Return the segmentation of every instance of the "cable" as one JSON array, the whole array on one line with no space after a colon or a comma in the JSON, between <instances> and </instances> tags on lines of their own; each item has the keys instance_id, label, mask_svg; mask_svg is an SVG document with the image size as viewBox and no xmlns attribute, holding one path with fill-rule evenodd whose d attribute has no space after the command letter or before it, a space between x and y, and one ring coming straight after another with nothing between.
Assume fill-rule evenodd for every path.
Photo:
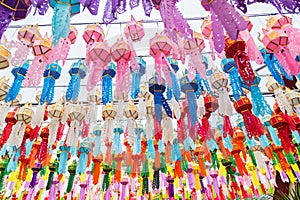
<instances>
[{"instance_id":1,"label":"cable","mask_svg":"<svg viewBox=\"0 0 300 200\"><path fill-rule=\"evenodd\" d=\"M268 16L272 15L276 15L279 13L262 13L258 14L249 14L245 16L248 16L250 18L257 17ZM98 23L102 25L104 25L104 23L102 22L79 22L77 23L71 23L71 25L76 26L80 26L92 24ZM188 18L185 18L186 21L193 21L204 20L208 17L192 17ZM155 19L151 20L143 20L143 24L164 22L161 20L163 19ZM32 25L30 24L25 24L21 25L12 25L8 26L8 29L20 28L27 25ZM127 21L118 21L120 22L114 21L116 22L111 22L110 25L117 25L126 24L129 22ZM39 27L43 27L52 26L52 24L40 24ZM297 14L287 13L282 13L282 15L295 15Z\"/></svg>"}]
</instances>

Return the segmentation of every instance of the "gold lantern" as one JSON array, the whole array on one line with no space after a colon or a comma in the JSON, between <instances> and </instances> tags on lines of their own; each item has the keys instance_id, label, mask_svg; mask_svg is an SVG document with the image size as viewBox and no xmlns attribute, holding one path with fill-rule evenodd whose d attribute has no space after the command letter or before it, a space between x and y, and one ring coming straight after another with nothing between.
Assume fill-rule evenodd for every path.
<instances>
[{"instance_id":1,"label":"gold lantern","mask_svg":"<svg viewBox=\"0 0 300 200\"><path fill-rule=\"evenodd\" d=\"M97 88L95 92L89 92L87 97L87 101L90 102L96 103L97 105L101 104L102 100L102 96L100 90L99 92L99 88L98 90Z\"/></svg>"},{"instance_id":2,"label":"gold lantern","mask_svg":"<svg viewBox=\"0 0 300 200\"><path fill-rule=\"evenodd\" d=\"M114 119L117 113L116 110L113 109L113 105L109 103L105 106L105 108L102 112L102 116L104 120L109 119Z\"/></svg>"},{"instance_id":3,"label":"gold lantern","mask_svg":"<svg viewBox=\"0 0 300 200\"><path fill-rule=\"evenodd\" d=\"M8 92L10 87L7 83L8 81L6 77L7 76L5 76L1 78L0 81L0 101L4 100Z\"/></svg>"},{"instance_id":4,"label":"gold lantern","mask_svg":"<svg viewBox=\"0 0 300 200\"><path fill-rule=\"evenodd\" d=\"M9 65L9 62L11 55L10 51L3 45L0 45L0 69L4 69L8 67L9 67L10 63Z\"/></svg>"},{"instance_id":5,"label":"gold lantern","mask_svg":"<svg viewBox=\"0 0 300 200\"><path fill-rule=\"evenodd\" d=\"M276 90L281 88L281 87L277 81L271 76L270 77L269 75L268 80L266 85L269 92L273 92L276 91Z\"/></svg>"},{"instance_id":6,"label":"gold lantern","mask_svg":"<svg viewBox=\"0 0 300 200\"><path fill-rule=\"evenodd\" d=\"M85 110L86 112L85 108L82 105L78 104L73 104L70 111L69 116L70 120L74 121L72 120L82 121L84 119L85 115Z\"/></svg>"},{"instance_id":7,"label":"gold lantern","mask_svg":"<svg viewBox=\"0 0 300 200\"><path fill-rule=\"evenodd\" d=\"M124 110L124 114L127 118L131 118L135 120L136 119L138 118L138 112L136 107L132 101L129 101L128 104L129 105L127 109Z\"/></svg>"},{"instance_id":8,"label":"gold lantern","mask_svg":"<svg viewBox=\"0 0 300 200\"><path fill-rule=\"evenodd\" d=\"M31 121L33 113L33 111L30 107L29 104L26 103L23 107L19 108L16 113L16 117L17 121L23 121L27 124L29 124Z\"/></svg>"},{"instance_id":9,"label":"gold lantern","mask_svg":"<svg viewBox=\"0 0 300 200\"><path fill-rule=\"evenodd\" d=\"M64 108L61 102L57 101L59 102L56 102L56 103L49 106L49 116L52 118L56 118L60 119L63 115Z\"/></svg>"},{"instance_id":10,"label":"gold lantern","mask_svg":"<svg viewBox=\"0 0 300 200\"><path fill-rule=\"evenodd\" d=\"M32 49L33 47L33 53L35 56L39 56L43 55L47 58L49 57L51 53L52 47L53 41L52 43L52 38L49 38L47 35L44 37L36 39L34 43L33 44Z\"/></svg>"}]
</instances>

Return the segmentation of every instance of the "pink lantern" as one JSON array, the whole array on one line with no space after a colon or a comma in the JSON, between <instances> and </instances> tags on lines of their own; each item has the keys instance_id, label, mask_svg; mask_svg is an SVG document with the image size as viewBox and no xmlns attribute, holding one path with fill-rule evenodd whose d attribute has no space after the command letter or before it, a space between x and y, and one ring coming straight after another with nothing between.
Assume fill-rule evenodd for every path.
<instances>
[{"instance_id":1,"label":"pink lantern","mask_svg":"<svg viewBox=\"0 0 300 200\"><path fill-rule=\"evenodd\" d=\"M38 26L36 25L30 25L28 26L23 26L18 32L18 40L20 41L11 41L10 44L10 48L15 48L16 50L14 55L12 58L11 62L14 66L22 64L26 61L29 54L30 50L34 43L37 39L41 38L41 35L38 29Z\"/></svg>"},{"instance_id":2,"label":"pink lantern","mask_svg":"<svg viewBox=\"0 0 300 200\"><path fill-rule=\"evenodd\" d=\"M77 36L78 33L76 28L74 26L70 26L70 32L67 38L60 38L57 45L52 49L51 54L48 59L48 64L50 64L57 60L63 60L63 66L67 58L69 50L70 50L70 45L75 43Z\"/></svg>"},{"instance_id":3,"label":"pink lantern","mask_svg":"<svg viewBox=\"0 0 300 200\"><path fill-rule=\"evenodd\" d=\"M161 69L164 73L165 78L167 83L171 88L172 86L172 82L170 73L170 69L174 74L173 68L170 65L167 60L167 56L169 56L172 50L172 43L170 39L165 34L161 33L156 33L156 35L151 39L150 40L150 54L155 60L155 71L157 72L158 78L158 84L162 85L163 81L161 71Z\"/></svg>"},{"instance_id":4,"label":"pink lantern","mask_svg":"<svg viewBox=\"0 0 300 200\"><path fill-rule=\"evenodd\" d=\"M241 31L239 36L246 42L246 51L251 61L255 61L259 65L264 63L264 59L260 51L256 45L253 38L250 33L251 29L252 29L253 25L250 20L249 17L245 16L244 15L244 19L248 22L247 29L243 31Z\"/></svg>"},{"instance_id":5,"label":"pink lantern","mask_svg":"<svg viewBox=\"0 0 300 200\"><path fill-rule=\"evenodd\" d=\"M130 71L128 63L132 55L131 54L131 49L128 43L123 40L123 38L121 39L117 39L117 40L111 48L111 52L112 58L116 63L117 61L116 80L116 94L117 98L121 98L123 93L124 94L128 94L130 90Z\"/></svg>"},{"instance_id":6,"label":"pink lantern","mask_svg":"<svg viewBox=\"0 0 300 200\"><path fill-rule=\"evenodd\" d=\"M89 75L86 87L88 91L91 91L94 87L100 80L102 76L104 68L108 65L111 60L110 48L107 43L106 41L102 42L95 42L91 47L87 53L87 59L86 57L89 74Z\"/></svg>"},{"instance_id":7,"label":"pink lantern","mask_svg":"<svg viewBox=\"0 0 300 200\"><path fill-rule=\"evenodd\" d=\"M142 20L137 22L133 16L131 16L131 21L129 21L126 25L124 29L124 33L127 39L131 49L131 55L130 64L131 70L135 71L139 71L140 67L137 62L136 57L136 53L133 47L132 41L133 42L137 42L142 40L142 39L145 35L144 28L142 22Z\"/></svg>"},{"instance_id":8,"label":"pink lantern","mask_svg":"<svg viewBox=\"0 0 300 200\"><path fill-rule=\"evenodd\" d=\"M104 32L100 25L96 23L96 24L91 25L87 25L84 32L83 37L86 43L89 44L93 44L95 42L103 42L104 40Z\"/></svg>"},{"instance_id":9,"label":"pink lantern","mask_svg":"<svg viewBox=\"0 0 300 200\"><path fill-rule=\"evenodd\" d=\"M35 57L32 62L32 63L27 72L26 77L23 83L25 87L32 86L38 86L43 76L43 73L45 69L46 64L47 66L48 59L52 52L52 38L47 36L47 34L46 33L45 37L37 38L32 45L33 53Z\"/></svg>"},{"instance_id":10,"label":"pink lantern","mask_svg":"<svg viewBox=\"0 0 300 200\"><path fill-rule=\"evenodd\" d=\"M193 38L191 39L185 39L184 44L184 48L185 52L190 56L189 62L190 60L188 72L188 76L189 80L193 80L195 78L196 72L197 71L201 77L202 78L206 79L206 76L205 67L203 64L201 53L205 46L203 38L201 34L194 31L193 34Z\"/></svg>"},{"instance_id":11,"label":"pink lantern","mask_svg":"<svg viewBox=\"0 0 300 200\"><path fill-rule=\"evenodd\" d=\"M288 47L293 57L300 55L300 29L295 28L292 24L292 18L288 17L289 16L276 15L274 16L270 16L267 22L267 29L282 30L288 35L289 43L288 42Z\"/></svg>"},{"instance_id":12,"label":"pink lantern","mask_svg":"<svg viewBox=\"0 0 300 200\"><path fill-rule=\"evenodd\" d=\"M211 56L214 61L215 59L215 46L213 38L212 23L211 19L210 18L206 18L203 22L201 26L202 36L203 34L204 38L209 40L209 43L211 52ZM218 42L219 46L217 48L221 49L219 51L221 52L225 47L225 41L224 37L219 37L219 40L221 41Z\"/></svg>"},{"instance_id":13,"label":"pink lantern","mask_svg":"<svg viewBox=\"0 0 300 200\"><path fill-rule=\"evenodd\" d=\"M131 17L131 21L127 23L126 28L125 26L124 32L127 39L129 39L134 42L137 41L141 41L141 40L145 35L144 28L142 22L144 21L136 21L134 17L132 15Z\"/></svg>"},{"instance_id":14,"label":"pink lantern","mask_svg":"<svg viewBox=\"0 0 300 200\"><path fill-rule=\"evenodd\" d=\"M274 54L287 73L290 74L297 76L299 71L299 64L296 62L295 57L292 56L290 51L288 47L289 41L288 35L282 30L270 30L268 31L264 29L263 28L264 36L262 41L267 51Z\"/></svg>"}]
</instances>

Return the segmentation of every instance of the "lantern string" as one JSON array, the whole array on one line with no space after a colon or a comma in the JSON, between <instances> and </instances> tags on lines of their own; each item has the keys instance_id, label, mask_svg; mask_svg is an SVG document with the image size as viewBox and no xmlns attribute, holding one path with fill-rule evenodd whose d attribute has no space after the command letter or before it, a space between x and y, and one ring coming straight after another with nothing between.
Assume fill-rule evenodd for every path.
<instances>
[{"instance_id":1,"label":"lantern string","mask_svg":"<svg viewBox=\"0 0 300 200\"><path fill-rule=\"evenodd\" d=\"M258 13L254 14L249 14L245 16L248 16L250 18L257 17L261 17L273 15L277 15L279 13ZM76 23L71 23L71 25L76 26L81 26L98 23L98 24L103 25L105 24L102 22L78 22ZM199 21L204 20L208 17L192 17L188 18L185 18L186 21ZM159 23L163 22L162 19L153 19L151 20L143 20L143 24L152 23ZM8 29L20 28L27 25L32 25L30 24L15 24L17 25L12 25L8 26ZM127 21L114 21L116 22L111 22L110 25L115 25L126 24L129 22ZM42 27L52 26L52 24L48 23L50 24L41 24L37 26ZM280 13L283 15L298 15L296 14L289 13L285 12L287 13Z\"/></svg>"}]
</instances>

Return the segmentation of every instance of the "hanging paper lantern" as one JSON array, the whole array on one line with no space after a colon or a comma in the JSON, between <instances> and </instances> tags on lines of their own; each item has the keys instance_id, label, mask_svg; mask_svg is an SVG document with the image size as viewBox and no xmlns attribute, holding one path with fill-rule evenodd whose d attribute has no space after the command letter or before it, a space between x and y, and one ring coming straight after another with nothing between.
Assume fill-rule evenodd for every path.
<instances>
[{"instance_id":1,"label":"hanging paper lantern","mask_svg":"<svg viewBox=\"0 0 300 200\"><path fill-rule=\"evenodd\" d=\"M29 61L26 61L24 64L15 66L12 70L12 74L13 74L15 78L13 83L8 92L5 98L5 102L9 102L15 100L21 88L22 83L25 77L26 75L27 77L27 71L29 67Z\"/></svg>"},{"instance_id":2,"label":"hanging paper lantern","mask_svg":"<svg viewBox=\"0 0 300 200\"><path fill-rule=\"evenodd\" d=\"M69 73L71 77L66 93L66 101L68 101L72 100L73 103L75 103L78 98L80 90L80 87L81 79L84 79L87 73L87 68L83 62L82 60L78 60L78 61L72 64L70 68Z\"/></svg>"},{"instance_id":3,"label":"hanging paper lantern","mask_svg":"<svg viewBox=\"0 0 300 200\"><path fill-rule=\"evenodd\" d=\"M288 46L290 42L287 34L282 30L268 30L263 29L264 35L264 36L262 41L267 51L274 54L284 69L288 74L292 74L296 76L298 75L298 72L299 64L296 62L295 57L293 57Z\"/></svg>"},{"instance_id":4,"label":"hanging paper lantern","mask_svg":"<svg viewBox=\"0 0 300 200\"><path fill-rule=\"evenodd\" d=\"M244 83L243 87L249 90L250 90L252 101L253 109L253 113L258 117L259 115L263 116L267 114L271 115L272 113L270 106L265 99L259 88L259 84L261 79L260 77L256 76L251 86L245 85Z\"/></svg>"},{"instance_id":5,"label":"hanging paper lantern","mask_svg":"<svg viewBox=\"0 0 300 200\"><path fill-rule=\"evenodd\" d=\"M83 124L87 126L89 127L93 127L97 122L97 115L98 106L102 101L102 96L99 90L97 89L96 91L88 93L87 99L88 103L88 110L85 118L85 122L87 122Z\"/></svg>"},{"instance_id":6,"label":"hanging paper lantern","mask_svg":"<svg viewBox=\"0 0 300 200\"><path fill-rule=\"evenodd\" d=\"M1 23L0 30L0 39L8 27L9 23L10 25L11 20L17 21L25 18L27 15L28 10L31 4L31 2L20 0L4 0L0 1L0 10L2 14L1 15L0 19Z\"/></svg>"},{"instance_id":7,"label":"hanging paper lantern","mask_svg":"<svg viewBox=\"0 0 300 200\"><path fill-rule=\"evenodd\" d=\"M62 104L59 101L54 104L50 105L48 110L49 114L49 116L51 119L51 121L49 123L49 132L48 145L51 146L53 145L55 141L59 141L62 133L60 131L59 126L63 126L62 125L60 121L63 115L64 108Z\"/></svg>"},{"instance_id":8,"label":"hanging paper lantern","mask_svg":"<svg viewBox=\"0 0 300 200\"><path fill-rule=\"evenodd\" d=\"M189 115L191 119L191 122L193 126L196 124L197 120L197 112L196 114L197 108L196 99L195 95L195 91L197 91L198 87L198 86L195 82L195 78L194 80L190 80L187 78L187 74L185 74L183 78L180 80L181 90L186 95L186 99L188 103Z\"/></svg>"},{"instance_id":9,"label":"hanging paper lantern","mask_svg":"<svg viewBox=\"0 0 300 200\"><path fill-rule=\"evenodd\" d=\"M6 117L5 118L6 125L5 126L3 129L0 139L0 147L2 150L2 148L9 138L12 131L12 127L17 123L17 120L15 116L16 114L16 112L18 108L16 107L15 109L7 113Z\"/></svg>"},{"instance_id":10,"label":"hanging paper lantern","mask_svg":"<svg viewBox=\"0 0 300 200\"><path fill-rule=\"evenodd\" d=\"M47 65L43 75L44 75L44 83L40 100L41 104L45 103L43 102L51 103L54 97L55 85L55 81L60 77L61 73L61 68L56 61L55 63L49 64Z\"/></svg>"},{"instance_id":11,"label":"hanging paper lantern","mask_svg":"<svg viewBox=\"0 0 300 200\"><path fill-rule=\"evenodd\" d=\"M7 82L8 81L5 75L4 77L0 78L0 101L3 101L5 98L10 88L10 87Z\"/></svg>"},{"instance_id":12,"label":"hanging paper lantern","mask_svg":"<svg viewBox=\"0 0 300 200\"><path fill-rule=\"evenodd\" d=\"M209 40L209 44L211 52L211 56L214 61L215 59L215 46L213 38L212 22L210 18L205 18L207 19L204 19L202 24L201 27L201 32L205 39ZM220 42L219 46L216 48L218 48L217 52L219 53L223 50L225 46L225 42L224 37L221 37L219 38Z\"/></svg>"},{"instance_id":13,"label":"hanging paper lantern","mask_svg":"<svg viewBox=\"0 0 300 200\"><path fill-rule=\"evenodd\" d=\"M29 106L30 105L26 104L23 107L19 108L16 112L15 117L17 121L13 128L9 138L6 143L7 146L10 147L14 146L18 148L21 144L24 135L25 127L26 129L26 124L28 124L31 122L33 111Z\"/></svg>"},{"instance_id":14,"label":"hanging paper lantern","mask_svg":"<svg viewBox=\"0 0 300 200\"><path fill-rule=\"evenodd\" d=\"M96 42L103 42L104 40L104 32L100 25L97 22L96 24L88 25L86 27L84 31L83 38L87 44L91 45Z\"/></svg>"},{"instance_id":15,"label":"hanging paper lantern","mask_svg":"<svg viewBox=\"0 0 300 200\"><path fill-rule=\"evenodd\" d=\"M10 63L9 63L11 55L10 51L3 45L0 45L0 69L4 69L10 66Z\"/></svg>"},{"instance_id":16,"label":"hanging paper lantern","mask_svg":"<svg viewBox=\"0 0 300 200\"><path fill-rule=\"evenodd\" d=\"M116 67L114 63L112 62L111 61L107 69L105 69L102 75L102 102L105 106L108 103L112 103L113 99L112 79L113 78L114 78L116 74Z\"/></svg>"},{"instance_id":17,"label":"hanging paper lantern","mask_svg":"<svg viewBox=\"0 0 300 200\"><path fill-rule=\"evenodd\" d=\"M253 25L250 20L249 17L245 16L244 15L244 19L248 22L247 29L243 31L240 32L240 36L246 43L246 51L248 56L251 61L255 61L256 63L260 65L264 63L264 60L260 52L260 51L256 45L253 38L250 33L251 29L252 29Z\"/></svg>"},{"instance_id":18,"label":"hanging paper lantern","mask_svg":"<svg viewBox=\"0 0 300 200\"><path fill-rule=\"evenodd\" d=\"M107 69L107 66L111 60L111 56L110 48L107 43L106 41L102 42L97 42L92 45L87 53L87 58L89 62L88 65L89 76L88 78L87 87L86 87L88 91L91 91L97 83L101 80L103 73L104 69Z\"/></svg>"},{"instance_id":19,"label":"hanging paper lantern","mask_svg":"<svg viewBox=\"0 0 300 200\"><path fill-rule=\"evenodd\" d=\"M169 56L171 52L172 48L171 40L163 33L156 33L156 35L151 39L150 40L150 54L155 60L155 70L157 74L158 82L158 84L162 84L163 80L162 79L162 75L161 71L163 71L167 84L171 87L172 87L172 81L170 73L176 74L175 73L173 69L170 65L167 59L167 56Z\"/></svg>"},{"instance_id":20,"label":"hanging paper lantern","mask_svg":"<svg viewBox=\"0 0 300 200\"><path fill-rule=\"evenodd\" d=\"M25 62L26 61L30 50L36 40L42 37L40 33L37 25L26 25L28 26L23 26L18 32L18 38L19 42L11 42L11 48L16 48L16 50L14 56L11 61L13 66L14 65L21 64Z\"/></svg>"},{"instance_id":21,"label":"hanging paper lantern","mask_svg":"<svg viewBox=\"0 0 300 200\"><path fill-rule=\"evenodd\" d=\"M60 39L61 38L67 38L70 32L70 17L74 16L80 12L80 5L79 0L50 0L50 5L54 10L54 12L52 20L53 27L52 28L54 45L55 47Z\"/></svg>"},{"instance_id":22,"label":"hanging paper lantern","mask_svg":"<svg viewBox=\"0 0 300 200\"><path fill-rule=\"evenodd\" d=\"M277 83L273 77L269 76L268 78L268 82L267 82L266 86L269 92L271 92L275 94L275 98L277 102L279 107L283 112L287 112L288 115L290 115L293 113L293 109L287 98L287 97L284 92L282 86L281 86Z\"/></svg>"},{"instance_id":23,"label":"hanging paper lantern","mask_svg":"<svg viewBox=\"0 0 300 200\"><path fill-rule=\"evenodd\" d=\"M80 147L79 149L80 155L78 165L76 169L76 174L84 174L86 171L87 166L88 162L88 154L91 150L92 146L88 138L86 138L80 143Z\"/></svg>"},{"instance_id":24,"label":"hanging paper lantern","mask_svg":"<svg viewBox=\"0 0 300 200\"><path fill-rule=\"evenodd\" d=\"M296 92L292 90L288 91L286 94L287 98L292 106L293 106L297 114L299 115L300 111L300 95Z\"/></svg>"},{"instance_id":25,"label":"hanging paper lantern","mask_svg":"<svg viewBox=\"0 0 300 200\"><path fill-rule=\"evenodd\" d=\"M164 23L164 26L166 31L172 39L173 41L177 41L177 36L176 32L179 32L182 36L186 37L190 37L192 35L192 31L189 25L182 15L179 10L176 6L177 1L162 0L164 1L159 0L157 1L153 1L153 3L156 9L160 11L160 14Z\"/></svg>"},{"instance_id":26,"label":"hanging paper lantern","mask_svg":"<svg viewBox=\"0 0 300 200\"><path fill-rule=\"evenodd\" d=\"M224 27L228 35L232 40L236 40L238 37L239 32L244 30L247 29L247 23L243 17L226 1L224 0L214 0L212 1L202 0L201 3L205 10L211 12L212 27L214 44L216 51L220 53L224 48L224 40L223 27Z\"/></svg>"},{"instance_id":27,"label":"hanging paper lantern","mask_svg":"<svg viewBox=\"0 0 300 200\"><path fill-rule=\"evenodd\" d=\"M129 37L132 42L138 41L141 41L145 34L142 22L144 21L140 20L142 21L136 21L134 17L131 14L131 21L127 23L124 29L124 33L127 39L129 39Z\"/></svg>"},{"instance_id":28,"label":"hanging paper lantern","mask_svg":"<svg viewBox=\"0 0 300 200\"><path fill-rule=\"evenodd\" d=\"M234 102L234 106L237 112L241 114L243 116L244 122L245 128L246 126L247 133L250 139L254 136L258 136L259 137L264 134L264 129L263 131L262 125L260 121L257 117L255 117L251 111L252 107L252 105L250 101L247 97L241 97L240 100Z\"/></svg>"},{"instance_id":29,"label":"hanging paper lantern","mask_svg":"<svg viewBox=\"0 0 300 200\"><path fill-rule=\"evenodd\" d=\"M127 119L127 122L128 142L131 147L134 147L136 138L135 129L136 124L135 121L138 117L138 112L136 107L133 102L129 101L128 106L128 108L124 110L124 114Z\"/></svg>"},{"instance_id":30,"label":"hanging paper lantern","mask_svg":"<svg viewBox=\"0 0 300 200\"><path fill-rule=\"evenodd\" d=\"M188 76L189 80L193 80L195 78L196 74L196 72L198 72L201 78L206 79L205 66L204 66L201 53L202 51L205 47L204 41L200 33L193 31L193 37L192 39L188 39L188 38L184 40L184 49L186 53L191 57L189 57L189 61Z\"/></svg>"},{"instance_id":31,"label":"hanging paper lantern","mask_svg":"<svg viewBox=\"0 0 300 200\"><path fill-rule=\"evenodd\" d=\"M164 80L162 79L163 82L161 83L160 84L159 79L156 75L149 80L149 90L154 96L154 101L156 120L159 122L161 122L162 116L162 106L163 106L165 110L167 115L172 118L172 112L166 100L163 95L163 93L165 90L166 89Z\"/></svg>"},{"instance_id":32,"label":"hanging paper lantern","mask_svg":"<svg viewBox=\"0 0 300 200\"><path fill-rule=\"evenodd\" d=\"M76 28L74 26L70 26L70 33L69 33L67 38L60 38L57 44L54 46L48 59L48 64L49 64L57 60L62 60L62 64L64 65L68 55L70 49L70 45L75 43L78 33Z\"/></svg>"},{"instance_id":33,"label":"hanging paper lantern","mask_svg":"<svg viewBox=\"0 0 300 200\"><path fill-rule=\"evenodd\" d=\"M127 42L126 42L122 39L117 39L117 40L111 48L111 54L112 58L116 63L117 61L116 78L116 94L117 98L121 98L123 94L129 94L130 88L130 70L128 64L129 60L131 56L131 51L130 47Z\"/></svg>"},{"instance_id":34,"label":"hanging paper lantern","mask_svg":"<svg viewBox=\"0 0 300 200\"><path fill-rule=\"evenodd\" d=\"M239 100L241 96L245 96L245 95L242 89L242 84L240 79L239 76L237 67L233 59L228 59L224 58L222 61L222 68L225 73L229 73L230 83L232 90L233 96L235 100Z\"/></svg>"},{"instance_id":35,"label":"hanging paper lantern","mask_svg":"<svg viewBox=\"0 0 300 200\"><path fill-rule=\"evenodd\" d=\"M295 147L290 137L288 136L292 134L289 126L288 123L283 115L284 114L278 114L274 113L270 119L270 122L272 126L278 130L278 136L281 140L281 142L282 146L287 153L289 153L293 151L295 151Z\"/></svg>"},{"instance_id":36,"label":"hanging paper lantern","mask_svg":"<svg viewBox=\"0 0 300 200\"><path fill-rule=\"evenodd\" d=\"M71 107L70 111L68 115L71 122L70 121L70 126L66 141L67 146L76 147L77 147L77 145L79 137L78 135L80 130L82 130L81 127L82 120L84 119L86 112L86 110L84 106L79 104L72 104Z\"/></svg>"},{"instance_id":37,"label":"hanging paper lantern","mask_svg":"<svg viewBox=\"0 0 300 200\"><path fill-rule=\"evenodd\" d=\"M146 62L140 57L136 57L138 58L134 58L137 62L137 66L133 67L131 64L131 95L130 95L132 99L137 99L140 92L140 84L141 78L146 72Z\"/></svg>"},{"instance_id":38,"label":"hanging paper lantern","mask_svg":"<svg viewBox=\"0 0 300 200\"><path fill-rule=\"evenodd\" d=\"M238 71L242 78L244 83L249 86L252 85L255 79L255 75L250 63L250 59L245 51L246 47L246 45L245 41L239 39L237 40L232 40L228 38L226 40L226 45L225 50L227 59L228 58L233 58L238 68Z\"/></svg>"},{"instance_id":39,"label":"hanging paper lantern","mask_svg":"<svg viewBox=\"0 0 300 200\"><path fill-rule=\"evenodd\" d=\"M104 129L102 134L104 134L104 140L108 139L111 143L113 139L113 121L115 118L117 114L116 109L115 111L112 104L106 104L106 105L102 112L102 117L104 120Z\"/></svg>"},{"instance_id":40,"label":"hanging paper lantern","mask_svg":"<svg viewBox=\"0 0 300 200\"><path fill-rule=\"evenodd\" d=\"M32 49L33 49L33 53L35 57L32 62L31 65L28 70L28 75L25 80L24 82L24 86L26 87L31 86L36 86L40 84L41 79L43 75L43 71L44 71L47 64L47 61L51 53L52 49L52 43L51 38L50 38L46 35L45 37L41 38L37 38L33 44Z\"/></svg>"}]
</instances>

